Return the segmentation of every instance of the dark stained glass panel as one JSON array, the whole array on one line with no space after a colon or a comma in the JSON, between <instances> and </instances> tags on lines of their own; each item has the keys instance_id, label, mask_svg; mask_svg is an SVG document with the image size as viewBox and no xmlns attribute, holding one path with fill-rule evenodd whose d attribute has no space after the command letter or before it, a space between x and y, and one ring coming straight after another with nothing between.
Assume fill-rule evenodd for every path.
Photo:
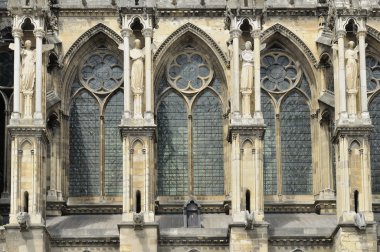
<instances>
[{"instance_id":1,"label":"dark stained glass panel","mask_svg":"<svg viewBox=\"0 0 380 252\"><path fill-rule=\"evenodd\" d=\"M187 109L183 98L172 91L169 91L169 94L163 98L159 105L157 113L158 149L158 172L157 183L158 195L172 196L181 195L187 195L188 191L188 138L187 115Z\"/></svg>"},{"instance_id":2,"label":"dark stained glass panel","mask_svg":"<svg viewBox=\"0 0 380 252\"><path fill-rule=\"evenodd\" d=\"M280 116L281 130L281 142L283 183L283 194L288 194L292 195L299 194L308 194L312 193L312 165L311 142L310 111L304 97L300 93L294 92L287 97L286 97L281 106Z\"/></svg>"},{"instance_id":3,"label":"dark stained glass panel","mask_svg":"<svg viewBox=\"0 0 380 252\"><path fill-rule=\"evenodd\" d=\"M82 92L72 100L70 112L70 165L69 188L69 192L71 196L94 196L99 195L99 166L99 110L97 101L88 92Z\"/></svg>"},{"instance_id":4,"label":"dark stained glass panel","mask_svg":"<svg viewBox=\"0 0 380 252\"><path fill-rule=\"evenodd\" d=\"M113 95L107 104L105 111L104 119L105 131L105 152L104 185L105 195L115 196L118 195L122 195L122 188L123 176L122 171L123 167L122 160L122 142L118 126L120 123L123 112L123 93L120 91Z\"/></svg>"},{"instance_id":5,"label":"dark stained glass panel","mask_svg":"<svg viewBox=\"0 0 380 252\"><path fill-rule=\"evenodd\" d=\"M192 124L193 128L193 155L194 177L194 195L223 195L224 189L224 172L223 165L224 161L223 156L223 115L222 106L219 98L212 91L206 90L195 102L192 115L193 120Z\"/></svg>"},{"instance_id":6,"label":"dark stained glass panel","mask_svg":"<svg viewBox=\"0 0 380 252\"><path fill-rule=\"evenodd\" d=\"M375 195L380 193L380 95L376 95L369 105L369 111L374 127L372 132L370 136L371 171L372 179L372 191Z\"/></svg>"},{"instance_id":7,"label":"dark stained glass panel","mask_svg":"<svg viewBox=\"0 0 380 252\"><path fill-rule=\"evenodd\" d=\"M275 113L273 105L270 97L266 93L262 91L261 96L262 109L263 113L264 121L266 125L266 129L264 137L264 193L267 195L273 195L277 194L277 176L276 153L276 143L275 120Z\"/></svg>"}]
</instances>

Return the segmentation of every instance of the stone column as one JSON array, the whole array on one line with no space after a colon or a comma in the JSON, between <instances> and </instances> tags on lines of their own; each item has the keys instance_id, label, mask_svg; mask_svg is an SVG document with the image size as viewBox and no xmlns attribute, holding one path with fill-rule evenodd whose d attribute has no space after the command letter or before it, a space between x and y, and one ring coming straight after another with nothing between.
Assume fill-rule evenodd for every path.
<instances>
[{"instance_id":1,"label":"stone column","mask_svg":"<svg viewBox=\"0 0 380 252\"><path fill-rule=\"evenodd\" d=\"M18 120L20 117L20 64L20 60L21 42L20 41L23 34L23 33L22 29L13 29L12 34L14 38L14 83L13 104L13 111L11 117L11 122L14 120Z\"/></svg>"},{"instance_id":2,"label":"stone column","mask_svg":"<svg viewBox=\"0 0 380 252\"><path fill-rule=\"evenodd\" d=\"M255 107L254 118L258 120L263 123L263 116L261 110L261 83L260 62L260 39L261 31L260 29L256 29L251 32L251 36L253 37L254 41L254 91Z\"/></svg>"},{"instance_id":3,"label":"stone column","mask_svg":"<svg viewBox=\"0 0 380 252\"><path fill-rule=\"evenodd\" d=\"M339 71L339 122L343 122L341 121L348 118L346 107L346 88L345 67L345 51L344 40L346 33L344 30L341 30L337 32L338 42L338 57L339 57L338 61Z\"/></svg>"},{"instance_id":4,"label":"stone column","mask_svg":"<svg viewBox=\"0 0 380 252\"><path fill-rule=\"evenodd\" d=\"M43 124L42 111L42 52L42 40L45 32L41 29L34 29L34 34L36 38L36 76L35 103L35 107L34 120L36 124Z\"/></svg>"},{"instance_id":5,"label":"stone column","mask_svg":"<svg viewBox=\"0 0 380 252\"><path fill-rule=\"evenodd\" d=\"M233 119L237 119L241 117L240 112L240 93L239 95L240 83L239 79L240 77L239 70L240 66L239 61L239 39L242 32L238 29L230 30L230 34L232 38L233 42L233 67L232 72L233 78L233 82L231 86L232 88L232 97L231 101L232 111L232 117Z\"/></svg>"},{"instance_id":6,"label":"stone column","mask_svg":"<svg viewBox=\"0 0 380 252\"><path fill-rule=\"evenodd\" d=\"M130 35L131 37L133 31L130 29L122 29L121 34L124 40L123 46L124 50L124 102L124 110L123 119L126 119L130 118L131 107L131 103L130 99L131 95L130 74L130 48L129 43Z\"/></svg>"},{"instance_id":7,"label":"stone column","mask_svg":"<svg viewBox=\"0 0 380 252\"><path fill-rule=\"evenodd\" d=\"M365 40L366 34L366 30L359 30L357 34L359 42L359 54L360 76L360 89L361 105L362 119L369 120L370 120L370 118L368 110L368 105L367 90L366 61L365 57L366 57L365 51L366 49Z\"/></svg>"},{"instance_id":8,"label":"stone column","mask_svg":"<svg viewBox=\"0 0 380 252\"><path fill-rule=\"evenodd\" d=\"M154 119L153 118L152 95L152 53L151 42L153 34L153 30L150 28L145 28L142 32L145 39L145 111L144 118L150 120Z\"/></svg>"}]
</instances>

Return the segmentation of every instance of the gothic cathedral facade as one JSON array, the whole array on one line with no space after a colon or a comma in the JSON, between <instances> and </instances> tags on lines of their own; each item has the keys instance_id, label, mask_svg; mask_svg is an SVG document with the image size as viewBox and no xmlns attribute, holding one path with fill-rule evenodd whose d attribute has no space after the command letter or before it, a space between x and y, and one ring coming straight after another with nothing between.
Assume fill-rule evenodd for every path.
<instances>
[{"instance_id":1,"label":"gothic cathedral facade","mask_svg":"<svg viewBox=\"0 0 380 252\"><path fill-rule=\"evenodd\" d=\"M0 222L0 252L86 252L99 251L142 252L282 252L290 251L333 252L374 252L380 249L377 223L380 219L380 2L375 0L70 0L0 0Z\"/></svg>"}]
</instances>

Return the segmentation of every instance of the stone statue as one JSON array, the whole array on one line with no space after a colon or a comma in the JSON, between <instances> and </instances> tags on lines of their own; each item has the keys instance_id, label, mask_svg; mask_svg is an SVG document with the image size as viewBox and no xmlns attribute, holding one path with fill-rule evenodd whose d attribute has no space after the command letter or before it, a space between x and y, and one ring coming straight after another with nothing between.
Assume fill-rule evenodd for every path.
<instances>
[{"instance_id":1,"label":"stone statue","mask_svg":"<svg viewBox=\"0 0 380 252\"><path fill-rule=\"evenodd\" d=\"M141 48L141 43L139 39L134 40L134 47L130 52L130 56L132 60L131 67L131 84L132 90L134 94L142 94L143 92L144 84L143 86L144 76L144 63L143 61L144 57L144 53Z\"/></svg>"},{"instance_id":2,"label":"stone statue","mask_svg":"<svg viewBox=\"0 0 380 252\"><path fill-rule=\"evenodd\" d=\"M246 49L241 52L241 56L243 63L242 62L241 81L241 90L247 90L252 89L253 85L254 75L254 53L252 49L252 43L248 40L245 44L245 48Z\"/></svg>"},{"instance_id":3,"label":"stone statue","mask_svg":"<svg viewBox=\"0 0 380 252\"><path fill-rule=\"evenodd\" d=\"M35 50L31 50L31 41L26 39L25 44L25 48L21 50L22 65L21 66L21 91L24 92L32 92L34 87L35 77L35 67L36 57Z\"/></svg>"},{"instance_id":4,"label":"stone statue","mask_svg":"<svg viewBox=\"0 0 380 252\"><path fill-rule=\"evenodd\" d=\"M358 84L358 47L357 45L354 49L355 43L356 42L352 41L348 42L348 48L347 48L345 53L346 63L346 75L347 89L350 90L357 90Z\"/></svg>"},{"instance_id":5,"label":"stone statue","mask_svg":"<svg viewBox=\"0 0 380 252\"><path fill-rule=\"evenodd\" d=\"M349 42L348 43L348 47L345 52L346 64L346 81L348 98L347 101L348 114L352 116L352 115L356 115L357 111L357 100L356 102L358 91L358 46L355 47L355 42L351 41Z\"/></svg>"},{"instance_id":6,"label":"stone statue","mask_svg":"<svg viewBox=\"0 0 380 252\"><path fill-rule=\"evenodd\" d=\"M142 118L142 96L144 88L144 53L141 47L141 43L139 39L134 40L134 48L130 52L130 58L132 59L131 68L131 87L134 97L134 118Z\"/></svg>"},{"instance_id":7,"label":"stone statue","mask_svg":"<svg viewBox=\"0 0 380 252\"><path fill-rule=\"evenodd\" d=\"M254 52L252 49L252 43L248 40L245 44L245 49L241 53L242 65L240 85L240 90L243 96L242 109L243 118L250 118L251 116L250 101L250 97L251 97L254 80Z\"/></svg>"}]
</instances>

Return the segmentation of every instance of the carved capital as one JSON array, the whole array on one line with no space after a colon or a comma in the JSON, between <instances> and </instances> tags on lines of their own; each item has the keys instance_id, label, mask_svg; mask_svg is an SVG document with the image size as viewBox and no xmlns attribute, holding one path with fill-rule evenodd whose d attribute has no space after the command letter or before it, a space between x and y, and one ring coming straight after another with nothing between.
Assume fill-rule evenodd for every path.
<instances>
[{"instance_id":1,"label":"carved capital","mask_svg":"<svg viewBox=\"0 0 380 252\"><path fill-rule=\"evenodd\" d=\"M42 29L35 29L33 32L36 38L37 37L44 37L45 33L46 32Z\"/></svg>"},{"instance_id":2,"label":"carved capital","mask_svg":"<svg viewBox=\"0 0 380 252\"><path fill-rule=\"evenodd\" d=\"M145 37L152 37L153 35L153 30L150 28L146 28L142 30L142 35Z\"/></svg>"},{"instance_id":3,"label":"carved capital","mask_svg":"<svg viewBox=\"0 0 380 252\"><path fill-rule=\"evenodd\" d=\"M12 30L12 34L14 38L21 38L23 35L23 30L21 29L15 28Z\"/></svg>"},{"instance_id":4,"label":"carved capital","mask_svg":"<svg viewBox=\"0 0 380 252\"><path fill-rule=\"evenodd\" d=\"M336 30L336 35L338 39L340 38L344 38L346 35L346 31L344 30L338 30L337 32Z\"/></svg>"},{"instance_id":5,"label":"carved capital","mask_svg":"<svg viewBox=\"0 0 380 252\"><path fill-rule=\"evenodd\" d=\"M256 29L251 31L251 36L254 38L260 38L261 34L261 30L260 29Z\"/></svg>"},{"instance_id":6,"label":"carved capital","mask_svg":"<svg viewBox=\"0 0 380 252\"><path fill-rule=\"evenodd\" d=\"M121 34L123 38L128 37L130 37L133 33L134 32L130 29L122 29L121 32Z\"/></svg>"},{"instance_id":7,"label":"carved capital","mask_svg":"<svg viewBox=\"0 0 380 252\"><path fill-rule=\"evenodd\" d=\"M367 33L367 31L363 29L362 30L358 30L357 35L357 37L366 37Z\"/></svg>"},{"instance_id":8,"label":"carved capital","mask_svg":"<svg viewBox=\"0 0 380 252\"><path fill-rule=\"evenodd\" d=\"M235 30L231 30L230 33L231 38L239 38L241 36L242 32L240 29L233 29Z\"/></svg>"}]
</instances>

